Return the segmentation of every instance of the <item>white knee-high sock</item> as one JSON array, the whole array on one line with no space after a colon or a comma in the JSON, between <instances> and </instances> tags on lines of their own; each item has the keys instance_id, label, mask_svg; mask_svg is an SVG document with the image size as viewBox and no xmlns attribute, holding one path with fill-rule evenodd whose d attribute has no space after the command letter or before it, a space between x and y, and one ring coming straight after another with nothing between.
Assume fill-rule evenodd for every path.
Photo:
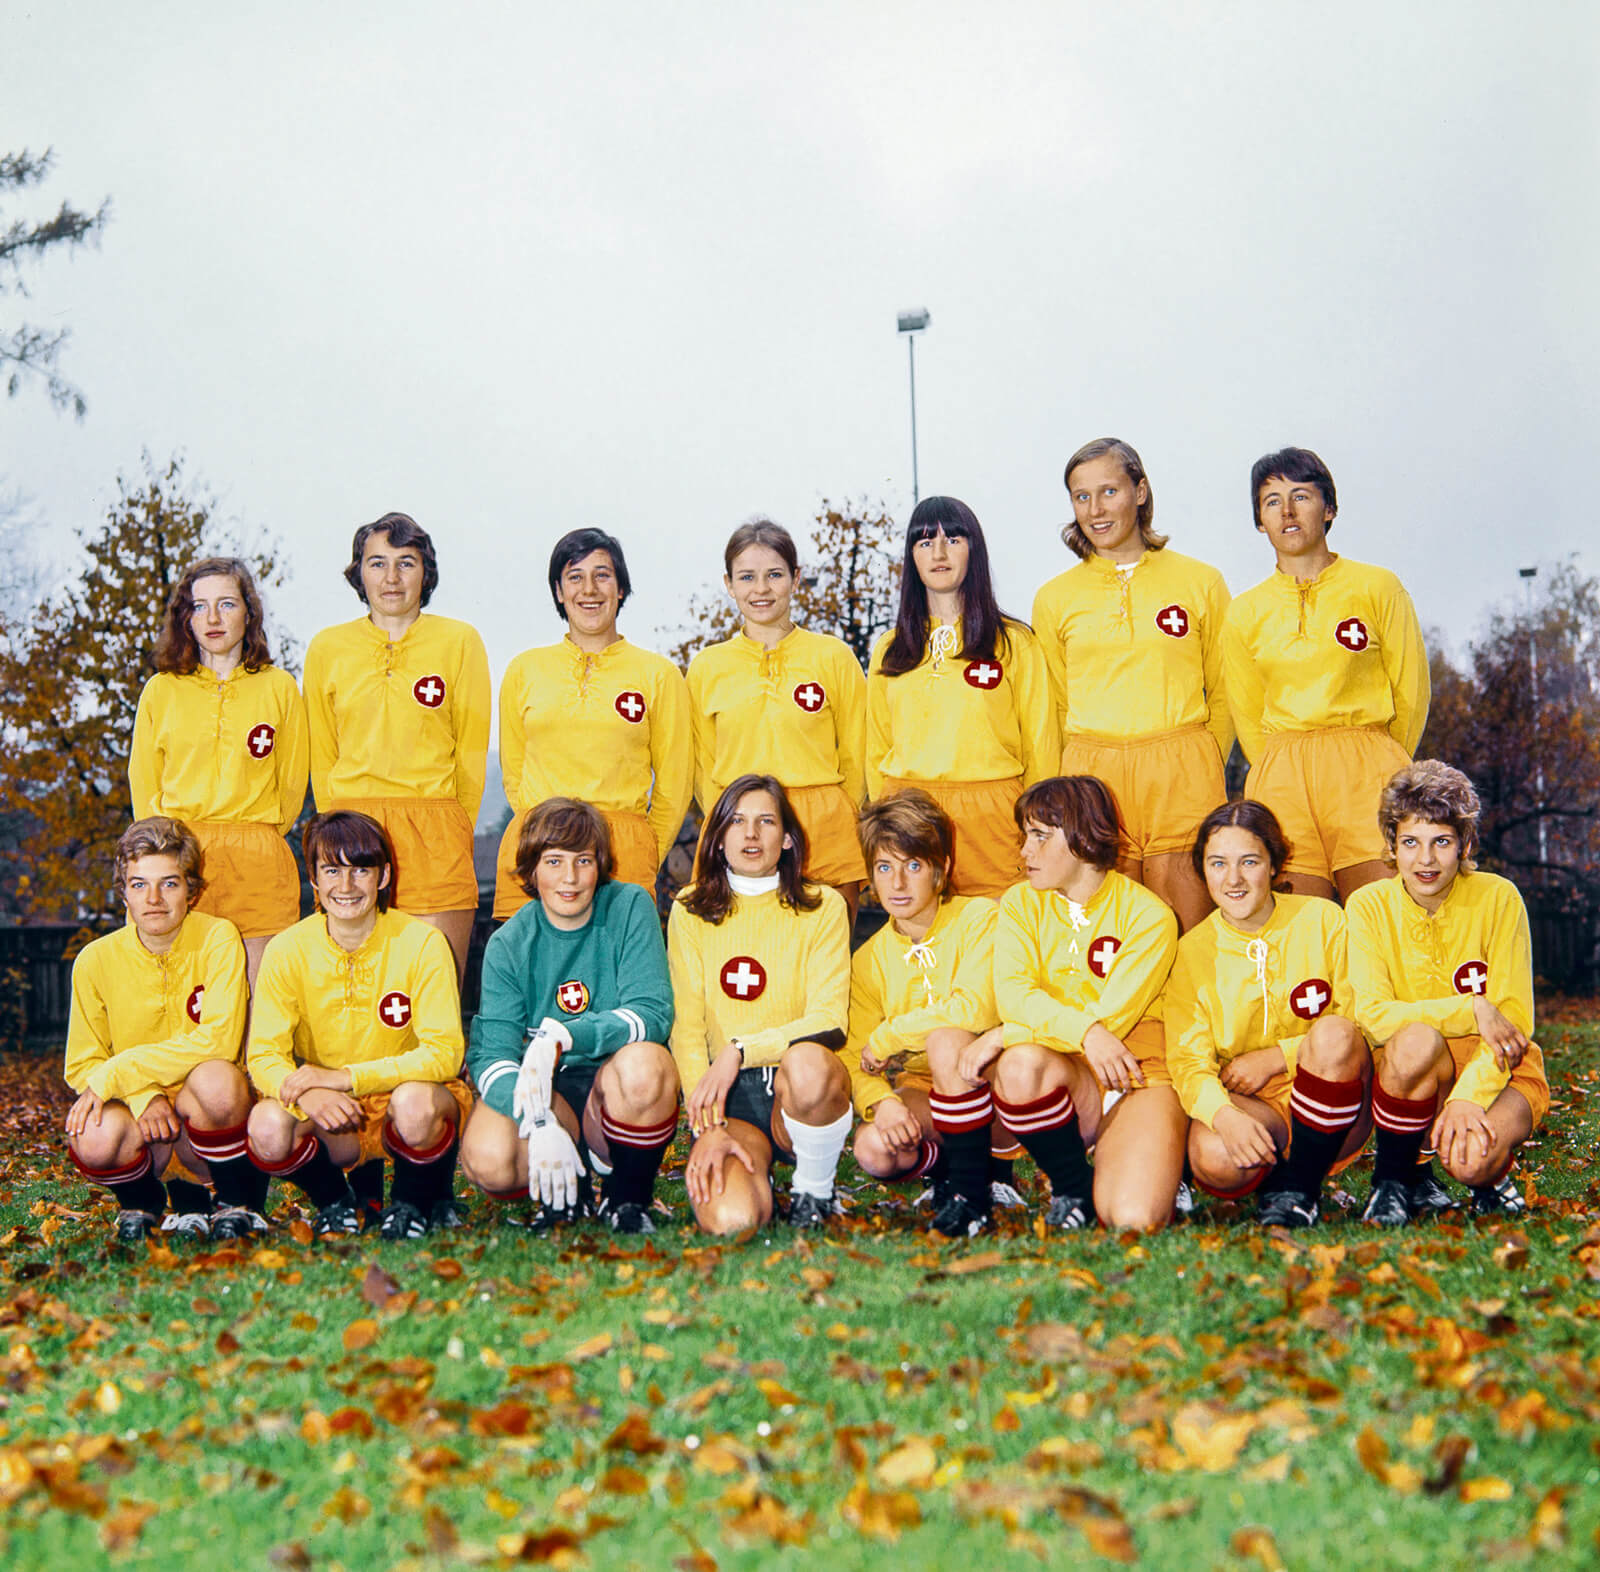
<instances>
[{"instance_id":1,"label":"white knee-high sock","mask_svg":"<svg viewBox=\"0 0 1600 1572\"><path fill-rule=\"evenodd\" d=\"M825 1199L832 1197L836 1169L853 1125L853 1113L849 1109L830 1125L814 1126L801 1123L786 1112L782 1115L795 1158L794 1191Z\"/></svg>"}]
</instances>

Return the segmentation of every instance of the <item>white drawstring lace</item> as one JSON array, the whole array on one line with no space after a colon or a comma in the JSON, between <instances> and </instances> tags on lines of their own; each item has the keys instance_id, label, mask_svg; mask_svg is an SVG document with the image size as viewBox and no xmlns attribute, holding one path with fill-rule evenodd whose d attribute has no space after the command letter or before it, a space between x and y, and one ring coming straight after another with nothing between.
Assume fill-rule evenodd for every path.
<instances>
[{"instance_id":1,"label":"white drawstring lace","mask_svg":"<svg viewBox=\"0 0 1600 1572\"><path fill-rule=\"evenodd\" d=\"M937 965L937 957L932 945L925 940L915 942L909 946L905 954L906 965L921 968L923 973L922 980L925 992L925 1004L931 1004L935 998L930 974Z\"/></svg>"},{"instance_id":2,"label":"white drawstring lace","mask_svg":"<svg viewBox=\"0 0 1600 1572\"><path fill-rule=\"evenodd\" d=\"M1256 980L1260 989L1263 1014L1262 1035L1265 1040L1270 1028L1268 988L1266 978L1266 965L1269 952L1267 944L1257 937L1249 942L1246 953L1248 958L1254 963L1256 970Z\"/></svg>"},{"instance_id":3,"label":"white drawstring lace","mask_svg":"<svg viewBox=\"0 0 1600 1572\"><path fill-rule=\"evenodd\" d=\"M929 640L929 648L933 670L938 670L942 665L946 657L953 652L956 644L956 628L949 624L940 624L932 629Z\"/></svg>"}]
</instances>

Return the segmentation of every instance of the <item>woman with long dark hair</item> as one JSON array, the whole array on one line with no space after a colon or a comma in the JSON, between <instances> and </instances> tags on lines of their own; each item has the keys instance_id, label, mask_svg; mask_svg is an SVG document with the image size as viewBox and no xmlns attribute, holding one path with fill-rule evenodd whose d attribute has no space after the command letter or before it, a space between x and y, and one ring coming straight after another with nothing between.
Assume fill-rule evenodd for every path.
<instances>
[{"instance_id":1,"label":"woman with long dark hair","mask_svg":"<svg viewBox=\"0 0 1600 1572\"><path fill-rule=\"evenodd\" d=\"M262 604L248 566L237 558L205 558L186 569L170 595L153 658L156 671L140 695L128 768L135 819L163 816L187 823L201 845L205 861L205 888L194 909L232 921L245 941L248 980L252 987L267 941L299 920L300 879L285 837L305 804L308 764L306 709L293 677L273 663L265 634Z\"/></svg>"},{"instance_id":2,"label":"woman with long dark hair","mask_svg":"<svg viewBox=\"0 0 1600 1572\"><path fill-rule=\"evenodd\" d=\"M897 625L877 642L868 669L867 784L872 799L911 784L930 794L957 826L951 890L998 897L1021 876L1011 808L1027 786L1054 773L1060 753L1059 731L1045 660L1031 628L1001 611L995 598L982 528L971 508L953 497L924 498L908 522Z\"/></svg>"},{"instance_id":3,"label":"woman with long dark hair","mask_svg":"<svg viewBox=\"0 0 1600 1572\"><path fill-rule=\"evenodd\" d=\"M735 1235L766 1223L773 1211L770 1171L775 1157L796 1165L788 1221L797 1228L821 1227L832 1214L834 1174L852 1124L850 1079L841 1056L849 1010L850 968L847 909L835 890L805 880L805 831L776 778L749 774L733 781L711 809L697 857L694 884L679 897L669 918L668 949L675 1013L671 1039L693 1143L684 1174L696 1221L710 1233Z\"/></svg>"}]
</instances>

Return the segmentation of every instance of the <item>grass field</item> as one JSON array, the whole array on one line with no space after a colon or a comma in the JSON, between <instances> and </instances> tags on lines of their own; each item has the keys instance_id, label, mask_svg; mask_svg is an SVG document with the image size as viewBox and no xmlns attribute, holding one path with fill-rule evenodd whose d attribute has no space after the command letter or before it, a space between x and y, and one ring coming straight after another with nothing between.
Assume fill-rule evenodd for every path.
<instances>
[{"instance_id":1,"label":"grass field","mask_svg":"<svg viewBox=\"0 0 1600 1572\"><path fill-rule=\"evenodd\" d=\"M413 1244L312 1244L277 1196L279 1226L261 1247L111 1246L107 1212L65 1164L55 1060L13 1055L0 1061L0 1565L10 1568L140 1565L356 1569L538 1563L694 1571L788 1565L1016 1568L1075 1562L1218 1568L1594 1567L1600 1560L1600 1042L1593 1006L1556 1006L1542 1016L1556 1104L1521 1173L1537 1204L1518 1224L1453 1220L1387 1235L1341 1220L1299 1235L1263 1235L1218 1205L1160 1237L1036 1238L1026 1218L971 1244L930 1243L906 1198L852 1176L850 1217L823 1239L774 1227L742 1245L713 1245L687 1228L681 1179L661 1186L672 1213L653 1238L620 1240L597 1228L532 1239L480 1203L463 1231ZM1344 1181L1364 1198L1365 1163Z\"/></svg>"}]
</instances>

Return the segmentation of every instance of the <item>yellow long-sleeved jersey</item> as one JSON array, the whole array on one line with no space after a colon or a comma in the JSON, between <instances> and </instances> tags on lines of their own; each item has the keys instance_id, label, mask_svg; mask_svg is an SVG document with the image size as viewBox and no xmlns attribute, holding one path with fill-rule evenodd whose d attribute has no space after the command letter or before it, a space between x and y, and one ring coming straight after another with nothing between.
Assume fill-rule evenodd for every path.
<instances>
[{"instance_id":1,"label":"yellow long-sleeved jersey","mask_svg":"<svg viewBox=\"0 0 1600 1572\"><path fill-rule=\"evenodd\" d=\"M293 677L274 665L250 672L238 667L221 679L203 665L191 674L158 673L145 685L138 704L128 770L134 816L140 819L159 814L189 822L265 823L286 835L304 804L308 773L308 728L305 704Z\"/></svg>"},{"instance_id":2,"label":"yellow long-sleeved jersey","mask_svg":"<svg viewBox=\"0 0 1600 1572\"><path fill-rule=\"evenodd\" d=\"M1081 1052L1085 1034L1097 1021L1122 1040L1144 1019L1161 1020L1160 996L1176 953L1178 925L1171 908L1139 884L1112 869L1089 901L1081 906L1056 890L1040 891L1025 883L1011 887L1000 901L995 942L995 994L1007 1047L1030 1042L1061 1052Z\"/></svg>"},{"instance_id":3,"label":"yellow long-sleeved jersey","mask_svg":"<svg viewBox=\"0 0 1600 1572\"><path fill-rule=\"evenodd\" d=\"M852 803L860 804L866 791L864 770L866 681L853 651L836 637L795 628L770 650L742 632L700 651L691 662L687 679L693 714L696 798L707 814L730 782L747 772L771 774L788 788L840 784Z\"/></svg>"},{"instance_id":4,"label":"yellow long-sleeved jersey","mask_svg":"<svg viewBox=\"0 0 1600 1572\"><path fill-rule=\"evenodd\" d=\"M1410 898L1399 876L1366 885L1351 895L1346 907L1357 1022L1375 1043L1386 1044L1402 1026L1414 1022L1431 1026L1446 1038L1477 1035L1473 998L1482 995L1531 1039L1535 1027L1530 925L1521 895L1508 880L1486 871L1458 872L1438 910L1431 915ZM1488 1108L1511 1077L1496 1065L1491 1047L1481 1044L1457 1079L1450 1097Z\"/></svg>"},{"instance_id":5,"label":"yellow long-sleeved jersey","mask_svg":"<svg viewBox=\"0 0 1600 1572\"><path fill-rule=\"evenodd\" d=\"M1138 737L1203 724L1212 732L1224 762L1233 743L1233 725L1224 694L1220 632L1230 597L1221 573L1209 565L1167 549L1146 552L1128 569L1095 555L1043 584L1035 599L1031 620L1049 669L1063 742L1076 733L1118 738Z\"/></svg>"},{"instance_id":6,"label":"yellow long-sleeved jersey","mask_svg":"<svg viewBox=\"0 0 1600 1572\"><path fill-rule=\"evenodd\" d=\"M809 1038L842 1038L848 1023L850 991L849 924L844 902L832 888L821 887L822 904L813 911L797 911L781 904L777 891L737 897L731 914L716 926L692 914L680 902L672 907L668 927L668 956L675 1012L670 1044L686 1098L707 1071L713 1058L736 1037L743 1046L745 1067L776 1065L793 1042Z\"/></svg>"},{"instance_id":7,"label":"yellow long-sleeved jersey","mask_svg":"<svg viewBox=\"0 0 1600 1572\"><path fill-rule=\"evenodd\" d=\"M911 671L891 678L882 671L882 659L894 634L885 632L874 648L868 670L866 779L869 797L883 794L885 776L910 781L989 781L1022 778L1025 787L1054 774L1060 765L1060 736L1048 669L1037 639L1025 625L1007 621L1005 643L991 662L961 658L962 634L960 621L931 628L924 661Z\"/></svg>"},{"instance_id":8,"label":"yellow long-sleeved jersey","mask_svg":"<svg viewBox=\"0 0 1600 1572\"><path fill-rule=\"evenodd\" d=\"M391 1091L404 1081L444 1083L461 1073L464 1045L454 958L442 932L423 922L393 910L379 914L373 931L356 951L346 951L330 937L323 914L310 916L268 942L256 980L247 1059L250 1078L263 1097L276 1097L284 1079L300 1064L349 1069L355 1097Z\"/></svg>"},{"instance_id":9,"label":"yellow long-sleeved jersey","mask_svg":"<svg viewBox=\"0 0 1600 1572\"><path fill-rule=\"evenodd\" d=\"M1345 915L1335 903L1315 897L1279 893L1268 921L1256 933L1241 932L1216 911L1181 939L1163 998L1168 1066L1184 1111L1209 1127L1230 1098L1218 1075L1221 1065L1242 1054L1274 1045L1283 1051L1288 1076L1294 1075L1300 1046L1315 1021L1327 1013L1355 1019L1354 997L1349 977Z\"/></svg>"},{"instance_id":10,"label":"yellow long-sleeved jersey","mask_svg":"<svg viewBox=\"0 0 1600 1572\"><path fill-rule=\"evenodd\" d=\"M323 630L313 638L305 656L304 685L309 724L312 785L319 810L343 799L392 797L455 798L475 823L484 788L492 698L487 657L480 635L467 623L423 613L399 641L392 641L366 617Z\"/></svg>"},{"instance_id":11,"label":"yellow long-sleeved jersey","mask_svg":"<svg viewBox=\"0 0 1600 1572\"><path fill-rule=\"evenodd\" d=\"M948 1026L979 1034L1000 1023L992 985L997 904L987 898L954 896L941 904L931 928L922 940L913 942L888 923L852 957L849 1026L844 1058L857 1111L863 1115L892 1091L882 1076L861 1068L862 1051L869 1049L878 1061L900 1058L906 1071L927 1075L926 1037L933 1031Z\"/></svg>"},{"instance_id":12,"label":"yellow long-sleeved jersey","mask_svg":"<svg viewBox=\"0 0 1600 1572\"><path fill-rule=\"evenodd\" d=\"M619 639L599 653L587 653L565 638L556 644L522 652L508 666L499 692L499 744L503 781L512 807L518 814L553 796L571 796L608 811L645 815L663 860L680 830L690 799L693 745L688 690L683 677L667 658Z\"/></svg>"},{"instance_id":13,"label":"yellow long-sleeved jersey","mask_svg":"<svg viewBox=\"0 0 1600 1572\"><path fill-rule=\"evenodd\" d=\"M1398 579L1386 569L1337 557L1315 579L1301 580L1280 571L1232 600L1223 619L1223 683L1241 747L1252 763L1259 761L1266 734L1368 726L1382 727L1409 753L1413 753L1426 723L1430 693L1428 660L1414 606Z\"/></svg>"},{"instance_id":14,"label":"yellow long-sleeved jersey","mask_svg":"<svg viewBox=\"0 0 1600 1572\"><path fill-rule=\"evenodd\" d=\"M210 1060L239 1061L247 1009L244 948L235 926L225 919L190 911L166 953L157 956L146 949L132 923L87 945L75 959L63 1078L76 1093L90 1088L105 1101L123 1101L137 1118L163 1088L181 1083L197 1064Z\"/></svg>"}]
</instances>

